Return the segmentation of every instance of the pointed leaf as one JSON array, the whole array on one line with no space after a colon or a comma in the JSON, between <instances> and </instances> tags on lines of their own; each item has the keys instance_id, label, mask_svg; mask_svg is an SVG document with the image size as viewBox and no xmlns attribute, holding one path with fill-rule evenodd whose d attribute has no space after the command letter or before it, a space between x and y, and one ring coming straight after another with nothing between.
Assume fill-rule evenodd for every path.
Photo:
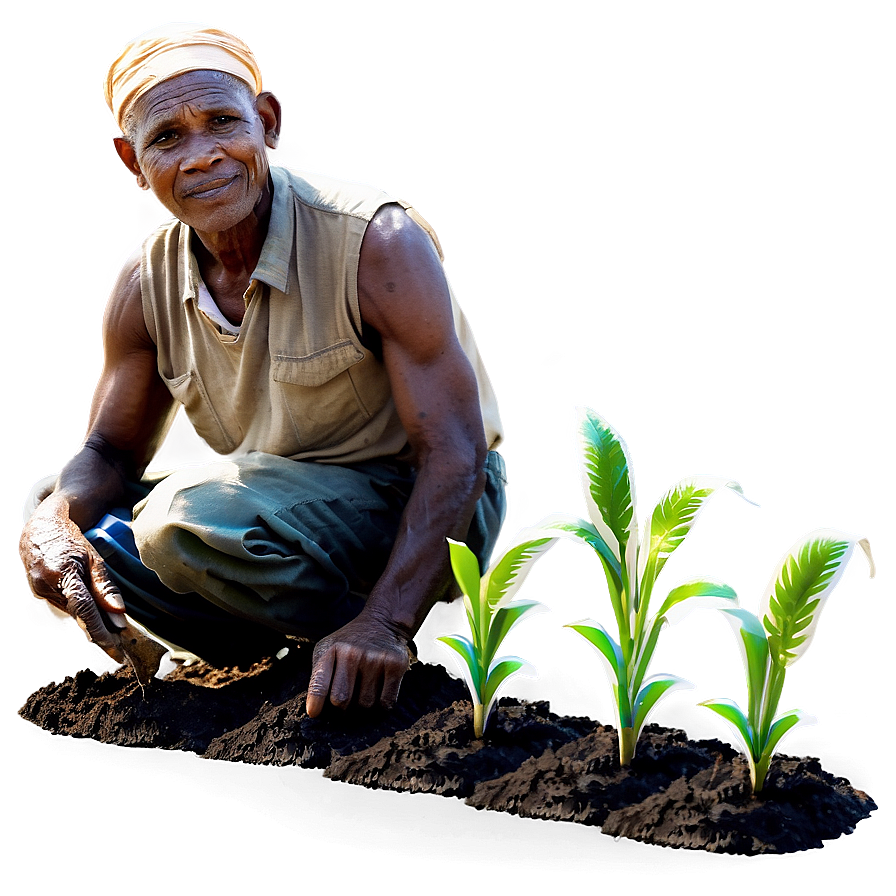
<instances>
[{"instance_id":1,"label":"pointed leaf","mask_svg":"<svg viewBox=\"0 0 896 896\"><path fill-rule=\"evenodd\" d=\"M547 534L533 528L524 530L517 535L513 545L505 551L501 557L488 568L484 580L484 588L487 602L492 615L502 603L509 602L520 587L535 561L555 544L557 535Z\"/></svg>"},{"instance_id":2,"label":"pointed leaf","mask_svg":"<svg viewBox=\"0 0 896 896\"><path fill-rule=\"evenodd\" d=\"M589 514L595 526L620 563L624 563L626 545L637 528L634 491L632 486L628 453L625 443L609 424L592 411L586 408L580 410L580 434L583 451L583 483Z\"/></svg>"},{"instance_id":3,"label":"pointed leaf","mask_svg":"<svg viewBox=\"0 0 896 896\"><path fill-rule=\"evenodd\" d=\"M456 580L462 591L474 604L478 601L480 593L480 576L479 565L474 553L464 543L448 538L451 566Z\"/></svg>"},{"instance_id":4,"label":"pointed leaf","mask_svg":"<svg viewBox=\"0 0 896 896\"><path fill-rule=\"evenodd\" d=\"M465 681L475 702L482 703L481 678L472 642L462 636L446 635L436 639L447 645L463 660L462 673Z\"/></svg>"},{"instance_id":5,"label":"pointed leaf","mask_svg":"<svg viewBox=\"0 0 896 896\"><path fill-rule=\"evenodd\" d=\"M762 753L763 757L770 760L776 751L781 740L792 729L803 724L813 724L816 719L800 710L792 710L779 716L772 725L765 743L762 747Z\"/></svg>"},{"instance_id":6,"label":"pointed leaf","mask_svg":"<svg viewBox=\"0 0 896 896\"><path fill-rule=\"evenodd\" d=\"M482 587L478 561L474 554L464 543L455 541L449 538L448 540L452 570L464 596L464 602L476 649L481 650L488 631L489 621L487 608L482 598Z\"/></svg>"},{"instance_id":7,"label":"pointed leaf","mask_svg":"<svg viewBox=\"0 0 896 896\"><path fill-rule=\"evenodd\" d=\"M757 617L745 609L737 607L722 610L734 630L737 642L740 649L748 686L749 720L755 731L760 730L761 706L769 670L770 659L768 642L763 628Z\"/></svg>"},{"instance_id":8,"label":"pointed leaf","mask_svg":"<svg viewBox=\"0 0 896 896\"><path fill-rule=\"evenodd\" d=\"M633 726L635 738L637 738L649 715L662 697L673 689L692 688L693 684L679 677L666 675L657 675L648 679L638 693L633 708L634 721Z\"/></svg>"},{"instance_id":9,"label":"pointed leaf","mask_svg":"<svg viewBox=\"0 0 896 896\"><path fill-rule=\"evenodd\" d=\"M691 597L719 597L733 601L737 601L737 593L726 581L715 576L687 576L678 580L669 590L657 616L665 616L667 611L676 604Z\"/></svg>"},{"instance_id":10,"label":"pointed leaf","mask_svg":"<svg viewBox=\"0 0 896 896\"><path fill-rule=\"evenodd\" d=\"M483 704L485 708L485 717L486 721L497 698L499 690L511 676L517 673L527 671L534 676L534 668L518 657L503 657L494 663L487 676L483 696Z\"/></svg>"},{"instance_id":11,"label":"pointed leaf","mask_svg":"<svg viewBox=\"0 0 896 896\"><path fill-rule=\"evenodd\" d=\"M723 489L728 489L750 504L756 504L744 494L744 489L739 480L719 473L695 473L683 477L668 487L653 506L645 524L638 561L638 579L643 600L649 599L653 586L667 561L687 540L698 520L714 497Z\"/></svg>"},{"instance_id":12,"label":"pointed leaf","mask_svg":"<svg viewBox=\"0 0 896 896\"><path fill-rule=\"evenodd\" d=\"M860 544L871 562L867 541L859 542L847 535L833 530L816 530L797 542L785 557L766 590L759 615L768 634L769 648L779 663L785 666L792 664L805 652L813 636L824 605L843 573L856 544Z\"/></svg>"},{"instance_id":13,"label":"pointed leaf","mask_svg":"<svg viewBox=\"0 0 896 896\"><path fill-rule=\"evenodd\" d=\"M612 576L612 586L618 591L622 589L621 568L620 561L608 545L601 534L593 524L571 516L559 515L553 515L543 520L535 527L535 531L553 537L565 537L572 540L583 542L591 547L599 556L609 576Z\"/></svg>"},{"instance_id":14,"label":"pointed leaf","mask_svg":"<svg viewBox=\"0 0 896 896\"><path fill-rule=\"evenodd\" d=\"M727 699L715 699L702 702L698 704L714 711L729 723L741 740L741 744L752 766L754 762L758 751L754 749L754 734L749 721L740 708L735 702Z\"/></svg>"},{"instance_id":15,"label":"pointed leaf","mask_svg":"<svg viewBox=\"0 0 896 896\"><path fill-rule=\"evenodd\" d=\"M731 587L724 583L712 580L695 579L681 584L670 591L657 614L657 618L664 617L672 624L679 622L690 610L697 608L716 608L721 609L737 603L737 594Z\"/></svg>"},{"instance_id":16,"label":"pointed leaf","mask_svg":"<svg viewBox=\"0 0 896 896\"><path fill-rule=\"evenodd\" d=\"M606 664L611 680L615 679L617 691L617 707L621 727L632 727L632 712L629 700L626 676L626 664L620 647L601 625L593 620L588 619L565 626L574 630L584 637L596 648Z\"/></svg>"},{"instance_id":17,"label":"pointed leaf","mask_svg":"<svg viewBox=\"0 0 896 896\"><path fill-rule=\"evenodd\" d=\"M518 600L499 608L492 619L483 660L486 665L491 663L502 642L511 629L526 615L533 614L546 609L542 604L534 601Z\"/></svg>"}]
</instances>

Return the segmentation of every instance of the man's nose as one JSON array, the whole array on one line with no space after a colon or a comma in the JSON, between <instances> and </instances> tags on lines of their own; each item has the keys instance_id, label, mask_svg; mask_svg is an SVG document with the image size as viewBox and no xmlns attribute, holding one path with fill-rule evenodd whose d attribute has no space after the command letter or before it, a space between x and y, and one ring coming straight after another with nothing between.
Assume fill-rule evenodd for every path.
<instances>
[{"instance_id":1,"label":"man's nose","mask_svg":"<svg viewBox=\"0 0 896 896\"><path fill-rule=\"evenodd\" d=\"M223 158L223 152L218 141L212 135L197 135L188 141L185 152L181 161L181 170L185 173L207 171Z\"/></svg>"}]
</instances>

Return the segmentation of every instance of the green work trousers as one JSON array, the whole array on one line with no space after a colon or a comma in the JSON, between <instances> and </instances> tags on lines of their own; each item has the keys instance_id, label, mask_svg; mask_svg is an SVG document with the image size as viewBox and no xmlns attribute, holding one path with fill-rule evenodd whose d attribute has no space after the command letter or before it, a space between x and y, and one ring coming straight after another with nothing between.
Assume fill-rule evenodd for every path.
<instances>
[{"instance_id":1,"label":"green work trousers","mask_svg":"<svg viewBox=\"0 0 896 896\"><path fill-rule=\"evenodd\" d=\"M295 461L254 451L237 459L178 470L166 476L134 507L132 529L140 561L125 551L101 551L131 616L159 636L218 665L241 663L276 651L286 643L285 634L318 640L357 616L388 561L415 478L413 467L392 458L342 465ZM484 569L494 547L505 511L503 459L491 451L486 462L486 486L465 539Z\"/></svg>"}]
</instances>

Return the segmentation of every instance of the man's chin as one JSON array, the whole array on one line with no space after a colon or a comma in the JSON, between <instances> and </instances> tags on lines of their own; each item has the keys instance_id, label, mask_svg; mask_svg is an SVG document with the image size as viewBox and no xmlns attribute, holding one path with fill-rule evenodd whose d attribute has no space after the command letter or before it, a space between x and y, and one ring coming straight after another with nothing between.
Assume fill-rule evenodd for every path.
<instances>
[{"instance_id":1,"label":"man's chin","mask_svg":"<svg viewBox=\"0 0 896 896\"><path fill-rule=\"evenodd\" d=\"M199 233L208 234L222 233L236 228L253 218L254 203L248 202L221 204L217 206L209 201L206 208L195 208L198 203L194 201L190 203L191 207L179 209L175 216L181 221Z\"/></svg>"}]
</instances>

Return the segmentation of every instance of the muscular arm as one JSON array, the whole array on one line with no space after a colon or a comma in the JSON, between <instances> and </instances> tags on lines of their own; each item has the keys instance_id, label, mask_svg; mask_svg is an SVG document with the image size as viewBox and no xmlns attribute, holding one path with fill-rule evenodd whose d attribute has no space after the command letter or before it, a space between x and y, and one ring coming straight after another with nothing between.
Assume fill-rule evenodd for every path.
<instances>
[{"instance_id":1,"label":"muscular arm","mask_svg":"<svg viewBox=\"0 0 896 896\"><path fill-rule=\"evenodd\" d=\"M358 281L362 320L379 334L396 406L415 456L417 477L388 565L358 618L318 644L307 704L309 715L319 714L329 693L331 703L347 707L355 693L361 705L393 704L407 663L407 644L450 582L446 537L464 538L484 483L485 442L475 375L455 335L449 294L439 258L428 236L398 206L386 206L372 219L362 246Z\"/></svg>"},{"instance_id":2,"label":"muscular arm","mask_svg":"<svg viewBox=\"0 0 896 896\"><path fill-rule=\"evenodd\" d=\"M126 263L115 285L104 317L104 367L93 398L85 446L64 466L53 492L41 503L24 528L19 547L33 593L75 616L90 638L119 660L114 638L101 613L120 614L125 609L118 593L107 577L101 560L81 534L121 499L126 481L140 476L164 436L172 410L172 400L156 370L155 350L143 320L138 258Z\"/></svg>"}]
</instances>

